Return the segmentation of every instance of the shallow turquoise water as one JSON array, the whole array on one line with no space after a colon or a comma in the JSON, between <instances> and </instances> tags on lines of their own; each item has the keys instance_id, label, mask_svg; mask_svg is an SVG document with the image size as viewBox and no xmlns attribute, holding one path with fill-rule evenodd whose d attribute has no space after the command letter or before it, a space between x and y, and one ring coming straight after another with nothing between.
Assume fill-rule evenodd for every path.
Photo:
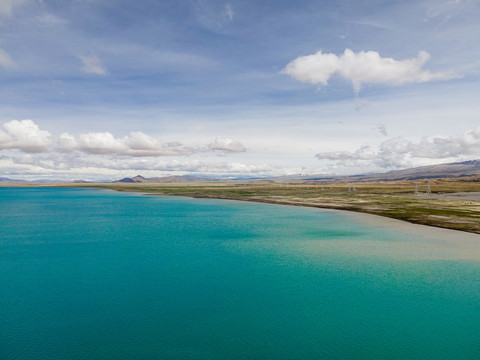
<instances>
[{"instance_id":1,"label":"shallow turquoise water","mask_svg":"<svg viewBox=\"0 0 480 360\"><path fill-rule=\"evenodd\" d=\"M311 209L227 201L145 196L97 190L25 188L0 188L0 359L352 359L478 359L480 355L480 260L471 255L477 247L459 253L446 246L439 250L429 238L416 238L415 233L363 223L351 214ZM455 248L472 245L460 243Z\"/></svg>"}]
</instances>

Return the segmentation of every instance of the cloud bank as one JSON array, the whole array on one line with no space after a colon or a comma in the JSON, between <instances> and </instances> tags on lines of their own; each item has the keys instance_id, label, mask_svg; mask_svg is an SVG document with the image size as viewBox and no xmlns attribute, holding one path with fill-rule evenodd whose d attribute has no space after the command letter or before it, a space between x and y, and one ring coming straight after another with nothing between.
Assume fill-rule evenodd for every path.
<instances>
[{"instance_id":1,"label":"cloud bank","mask_svg":"<svg viewBox=\"0 0 480 360\"><path fill-rule=\"evenodd\" d=\"M31 120L14 120L3 124L3 130L0 129L0 150L7 149L17 149L29 153L36 153L49 151L52 143L51 140L51 134L47 131L42 130Z\"/></svg>"},{"instance_id":2,"label":"cloud bank","mask_svg":"<svg viewBox=\"0 0 480 360\"><path fill-rule=\"evenodd\" d=\"M380 145L376 150L368 146L364 146L353 152L342 151L322 152L315 155L318 159L334 161L339 165L348 166L354 166L372 164L384 168L399 168L411 166L414 159L430 159L441 160L465 156L470 157L475 157L480 156L480 126L460 134L447 137L435 137L423 138L416 142L407 140L400 138L395 138L384 141Z\"/></svg>"},{"instance_id":3,"label":"cloud bank","mask_svg":"<svg viewBox=\"0 0 480 360\"><path fill-rule=\"evenodd\" d=\"M49 154L28 154L16 153L3 155L0 151L0 166L3 176L9 177L13 175L23 178L38 179L43 177L59 179L73 179L78 178L94 180L117 179L128 176L133 176L139 173L147 177L189 173L231 176L252 176L283 175L301 172L301 168L279 168L271 165L261 164L248 164L240 162L213 161L194 159L167 159L155 157L143 158L117 158L109 156L97 156L81 153Z\"/></svg>"},{"instance_id":4,"label":"cloud bank","mask_svg":"<svg viewBox=\"0 0 480 360\"><path fill-rule=\"evenodd\" d=\"M58 143L60 150L67 151L79 151L91 154L111 154L137 157L154 156L188 155L194 153L193 149L186 148L179 142L163 144L154 138L141 132L131 132L129 135L122 138L116 138L109 132L90 132L79 134L77 137L69 133L64 133L59 136Z\"/></svg>"},{"instance_id":5,"label":"cloud bank","mask_svg":"<svg viewBox=\"0 0 480 360\"><path fill-rule=\"evenodd\" d=\"M430 59L430 55L425 51L420 51L416 58L401 60L381 57L379 53L375 51L363 51L356 53L347 48L341 56L329 53L323 53L320 51L313 55L303 56L299 57L287 64L282 73L287 74L299 81L326 86L329 80L332 76L337 75L352 82L353 87L356 94L360 91L362 84L385 84L397 85L408 83L428 82L434 80L446 80L457 76L450 72L443 72L433 73L428 70L423 70L424 64Z\"/></svg>"},{"instance_id":6,"label":"cloud bank","mask_svg":"<svg viewBox=\"0 0 480 360\"><path fill-rule=\"evenodd\" d=\"M101 180L101 174L112 174L115 179L121 173L130 171L155 172L183 173L187 172L219 174L263 174L279 170L267 165L250 165L237 162L212 162L205 160L199 161L198 157L205 158L210 153L219 152L223 154L245 152L246 148L238 141L228 138L219 138L207 145L186 146L177 141L163 143L151 136L140 131L132 132L123 137L115 137L111 132L89 132L77 134L63 133L54 139L50 132L43 130L32 120L15 120L4 123L0 131L0 168L3 174L18 174L22 176L35 173L56 176L60 174L77 174L71 176L80 177L84 174ZM166 162L163 157L174 157ZM186 159L191 155L194 159Z\"/></svg>"},{"instance_id":7,"label":"cloud bank","mask_svg":"<svg viewBox=\"0 0 480 360\"><path fill-rule=\"evenodd\" d=\"M90 132L77 134L63 133L57 138L56 142L52 141L52 135L47 131L41 130L37 124L31 120L14 120L3 124L3 130L0 128L0 150L15 149L26 153L51 152L57 151L62 153L77 152L94 155L109 155L126 157L186 156L198 153L220 151L227 153L236 153L245 152L246 148L239 142L229 138L218 138L208 145L188 147L177 141L163 143L151 136L139 131L130 132L127 136L117 138L111 132Z\"/></svg>"}]
</instances>

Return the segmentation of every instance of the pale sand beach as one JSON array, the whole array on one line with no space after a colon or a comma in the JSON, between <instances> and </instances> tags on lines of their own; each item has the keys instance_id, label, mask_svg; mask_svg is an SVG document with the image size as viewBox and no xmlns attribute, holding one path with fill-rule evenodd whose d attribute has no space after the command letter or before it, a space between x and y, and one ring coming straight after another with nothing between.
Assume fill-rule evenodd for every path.
<instances>
[{"instance_id":1,"label":"pale sand beach","mask_svg":"<svg viewBox=\"0 0 480 360\"><path fill-rule=\"evenodd\" d=\"M375 227L384 228L392 238L401 238L400 234L409 234L409 240L402 240L398 241L394 240L386 242L381 239L377 240L357 242L349 241L345 241L345 251L350 251L358 255L372 256L384 256L404 260L459 260L480 262L480 235L476 234L412 223L400 220L385 217L377 215L339 210L333 210L345 213L355 221L367 224Z\"/></svg>"},{"instance_id":2,"label":"pale sand beach","mask_svg":"<svg viewBox=\"0 0 480 360\"><path fill-rule=\"evenodd\" d=\"M345 216L355 222L376 228L380 228L384 230L385 237L373 239L352 240L347 238L343 240L337 238L335 242L325 241L302 241L301 247L297 239L291 249L287 244L288 252L300 252L304 255L324 254L333 252L352 257L381 257L401 261L432 260L472 261L480 263L480 235L461 231L413 223L378 215L346 210L316 208L308 206L300 206L312 209L312 211L337 213ZM298 206L286 204L268 204L274 206ZM244 202L243 200L225 200L217 199L221 201ZM286 245L281 243L278 250ZM389 241L384 241L387 236Z\"/></svg>"}]
</instances>

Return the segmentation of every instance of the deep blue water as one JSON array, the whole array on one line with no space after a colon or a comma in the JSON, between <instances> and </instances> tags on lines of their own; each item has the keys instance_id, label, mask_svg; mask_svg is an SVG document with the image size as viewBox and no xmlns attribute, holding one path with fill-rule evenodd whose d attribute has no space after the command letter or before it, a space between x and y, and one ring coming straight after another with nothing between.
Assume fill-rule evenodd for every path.
<instances>
[{"instance_id":1,"label":"deep blue water","mask_svg":"<svg viewBox=\"0 0 480 360\"><path fill-rule=\"evenodd\" d=\"M439 250L433 237L415 236L415 231L405 231L362 222L352 214L303 208L227 201L139 195L87 189L0 188L0 359L401 359L480 359L480 253L476 259L477 247L468 242L449 247L448 238Z\"/></svg>"}]
</instances>

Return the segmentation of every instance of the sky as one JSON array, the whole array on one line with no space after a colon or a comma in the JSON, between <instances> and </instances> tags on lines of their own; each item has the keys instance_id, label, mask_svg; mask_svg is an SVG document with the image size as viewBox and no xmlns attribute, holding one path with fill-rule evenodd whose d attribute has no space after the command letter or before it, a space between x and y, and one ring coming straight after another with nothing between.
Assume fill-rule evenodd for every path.
<instances>
[{"instance_id":1,"label":"sky","mask_svg":"<svg viewBox=\"0 0 480 360\"><path fill-rule=\"evenodd\" d=\"M139 174L147 177L185 174L226 177L267 177L300 174L321 174L340 175L381 172L417 166L480 159L480 0L238 0L0 0L0 176L13 179L114 180Z\"/></svg>"}]
</instances>

